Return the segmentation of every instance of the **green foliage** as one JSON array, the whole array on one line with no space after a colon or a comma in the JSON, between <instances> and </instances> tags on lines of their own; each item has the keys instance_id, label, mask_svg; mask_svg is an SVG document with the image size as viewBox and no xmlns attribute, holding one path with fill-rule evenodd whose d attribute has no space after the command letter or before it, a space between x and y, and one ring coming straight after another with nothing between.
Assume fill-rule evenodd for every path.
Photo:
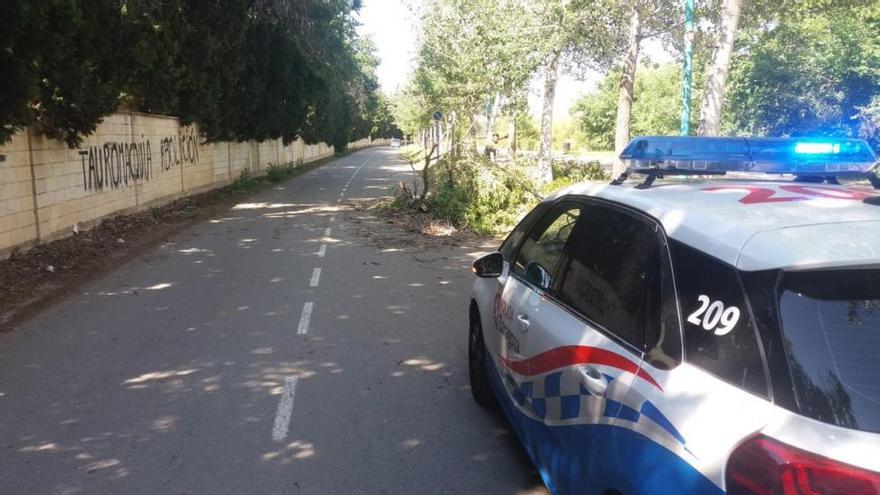
<instances>
[{"instance_id":1,"label":"green foliage","mask_svg":"<svg viewBox=\"0 0 880 495\"><path fill-rule=\"evenodd\" d=\"M876 146L880 141L870 132L862 132L860 128L869 121L859 118L864 115L862 108L870 108L874 97L880 93L880 6L876 3L871 5L828 9L781 18L777 24L744 32L738 40L742 48L733 61L725 113L725 129L732 133L781 136L816 135L865 136L871 138Z\"/></svg>"},{"instance_id":2,"label":"green foliage","mask_svg":"<svg viewBox=\"0 0 880 495\"><path fill-rule=\"evenodd\" d=\"M299 160L295 163L289 163L281 165L277 164L269 164L266 171L266 179L272 183L278 183L301 172L302 161Z\"/></svg>"},{"instance_id":3,"label":"green foliage","mask_svg":"<svg viewBox=\"0 0 880 495\"><path fill-rule=\"evenodd\" d=\"M3 8L5 25L0 35L0 61L6 74L0 84L0 143L18 130L33 123L40 132L74 146L120 105L147 112L177 115L184 123L197 122L206 141L282 138L287 143L301 136L309 143L324 141L342 150L348 142L368 136L389 137L394 131L387 105L378 94L372 43L356 34L353 13L359 6L359 0L219 0L214 2L87 0L48 0L37 2L11 2Z\"/></svg>"},{"instance_id":4,"label":"green foliage","mask_svg":"<svg viewBox=\"0 0 880 495\"><path fill-rule=\"evenodd\" d=\"M631 132L632 136L647 135L676 135L679 130L681 114L682 70L680 65L675 63L658 66L642 66L635 81ZM592 150L612 150L614 146L614 139L618 86L620 78L619 72L613 70L601 80L595 90L579 99L572 108L571 115L578 123L585 136L585 145ZM702 78L694 80L691 117L694 130L699 114L699 97Z\"/></svg>"},{"instance_id":5,"label":"green foliage","mask_svg":"<svg viewBox=\"0 0 880 495\"><path fill-rule=\"evenodd\" d=\"M239 177L232 183L230 187L232 191L237 192L246 192L250 190L255 186L256 182L254 178L251 175L248 169L243 169L240 173Z\"/></svg>"},{"instance_id":6,"label":"green foliage","mask_svg":"<svg viewBox=\"0 0 880 495\"><path fill-rule=\"evenodd\" d=\"M554 180L551 182L542 186L542 192L546 195L563 188L581 182L597 181L601 182L610 180L604 169L600 162L589 162L585 164L580 162L570 161L566 162L554 161L552 167Z\"/></svg>"},{"instance_id":7,"label":"green foliage","mask_svg":"<svg viewBox=\"0 0 880 495\"><path fill-rule=\"evenodd\" d=\"M590 151L587 137L581 128L579 121L569 118L562 118L553 122L552 135L552 149L559 150L565 150L567 145L570 153L575 154L581 152Z\"/></svg>"},{"instance_id":8,"label":"green foliage","mask_svg":"<svg viewBox=\"0 0 880 495\"><path fill-rule=\"evenodd\" d=\"M537 150L539 145L540 135L539 125L529 113L525 112L517 113L516 120L516 136L518 149L525 150Z\"/></svg>"},{"instance_id":9,"label":"green foliage","mask_svg":"<svg viewBox=\"0 0 880 495\"><path fill-rule=\"evenodd\" d=\"M460 226L465 226L476 232L484 234L496 234L509 231L545 194L580 181L607 179L601 166L597 163L583 165L572 163L554 163L555 181L541 188L534 172L536 167L533 159L518 157L516 161L501 166L493 164L480 155L463 155L457 159L445 158L431 170L431 176L433 194L429 197L425 206L430 214ZM411 203L399 198L391 207L406 207Z\"/></svg>"},{"instance_id":10,"label":"green foliage","mask_svg":"<svg viewBox=\"0 0 880 495\"><path fill-rule=\"evenodd\" d=\"M440 109L449 120L455 116L457 132L464 133L487 113L487 104L491 101L503 101L510 113L525 102L528 84L535 70L542 62L544 55L541 47L535 43L536 35L550 31L536 14L536 3L524 0L474 0L466 2L455 0L426 0L418 10L420 26L420 42L415 70L407 85L395 98L394 111L397 122L405 134L413 135L430 125L433 112Z\"/></svg>"},{"instance_id":11,"label":"green foliage","mask_svg":"<svg viewBox=\"0 0 880 495\"><path fill-rule=\"evenodd\" d=\"M880 142L880 95L875 95L869 104L858 108L859 130L860 137L867 139L875 143Z\"/></svg>"},{"instance_id":12,"label":"green foliage","mask_svg":"<svg viewBox=\"0 0 880 495\"><path fill-rule=\"evenodd\" d=\"M466 226L478 233L491 234L503 232L518 221L540 198L535 195L535 183L529 171L520 166L502 168L494 166L481 156L467 156L457 161L445 160L436 166L432 176L437 183L434 189L435 193L428 199L428 209L431 214L461 226Z\"/></svg>"}]
</instances>

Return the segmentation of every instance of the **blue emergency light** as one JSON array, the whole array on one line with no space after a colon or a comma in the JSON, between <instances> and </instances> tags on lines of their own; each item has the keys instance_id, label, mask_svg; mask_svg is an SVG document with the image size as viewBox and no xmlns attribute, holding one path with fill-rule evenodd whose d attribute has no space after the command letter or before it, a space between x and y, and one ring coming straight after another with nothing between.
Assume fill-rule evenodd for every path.
<instances>
[{"instance_id":1,"label":"blue emergency light","mask_svg":"<svg viewBox=\"0 0 880 495\"><path fill-rule=\"evenodd\" d=\"M830 177L848 176L863 177L875 164L877 160L875 153L865 140L844 138L773 138L727 137L648 136L633 139L619 157L628 168L628 174L633 173L656 175L699 175L722 174L729 172L754 172L774 174L791 174L799 176Z\"/></svg>"}]
</instances>

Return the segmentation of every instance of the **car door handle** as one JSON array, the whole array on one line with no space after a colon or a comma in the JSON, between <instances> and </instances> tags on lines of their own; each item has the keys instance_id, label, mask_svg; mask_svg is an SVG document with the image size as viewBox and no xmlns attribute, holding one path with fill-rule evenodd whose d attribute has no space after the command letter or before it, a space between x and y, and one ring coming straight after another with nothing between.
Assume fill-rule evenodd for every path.
<instances>
[{"instance_id":1,"label":"car door handle","mask_svg":"<svg viewBox=\"0 0 880 495\"><path fill-rule=\"evenodd\" d=\"M518 314L517 318L521 331L526 332L530 326L530 322L529 318L527 314Z\"/></svg>"},{"instance_id":2,"label":"car door handle","mask_svg":"<svg viewBox=\"0 0 880 495\"><path fill-rule=\"evenodd\" d=\"M608 384L608 379L593 366L582 366L580 369L581 378L585 388L592 394L596 396L604 396L607 390Z\"/></svg>"}]
</instances>

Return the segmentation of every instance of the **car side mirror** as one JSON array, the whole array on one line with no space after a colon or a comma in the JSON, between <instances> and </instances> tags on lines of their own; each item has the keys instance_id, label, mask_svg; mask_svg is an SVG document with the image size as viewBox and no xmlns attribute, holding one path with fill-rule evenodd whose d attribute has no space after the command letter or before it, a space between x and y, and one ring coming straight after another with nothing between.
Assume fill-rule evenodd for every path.
<instances>
[{"instance_id":1,"label":"car side mirror","mask_svg":"<svg viewBox=\"0 0 880 495\"><path fill-rule=\"evenodd\" d=\"M483 278L496 278L502 275L503 267L503 255L499 252L494 252L483 256L474 261L473 266L473 270L476 276Z\"/></svg>"}]
</instances>

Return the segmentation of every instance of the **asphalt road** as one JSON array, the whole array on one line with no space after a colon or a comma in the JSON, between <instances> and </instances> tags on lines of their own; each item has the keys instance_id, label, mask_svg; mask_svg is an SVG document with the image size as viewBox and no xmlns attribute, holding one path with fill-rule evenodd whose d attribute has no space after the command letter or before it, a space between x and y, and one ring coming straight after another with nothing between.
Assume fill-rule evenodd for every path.
<instances>
[{"instance_id":1,"label":"asphalt road","mask_svg":"<svg viewBox=\"0 0 880 495\"><path fill-rule=\"evenodd\" d=\"M545 493L538 477L500 413L483 410L472 401L467 384L466 344L467 302L471 278L467 267L479 247L423 249L366 243L348 200L384 196L409 170L389 148L357 152L253 197L217 218L192 228L32 318L18 330L0 337L0 494L107 494L458 493L502 494Z\"/></svg>"}]
</instances>

